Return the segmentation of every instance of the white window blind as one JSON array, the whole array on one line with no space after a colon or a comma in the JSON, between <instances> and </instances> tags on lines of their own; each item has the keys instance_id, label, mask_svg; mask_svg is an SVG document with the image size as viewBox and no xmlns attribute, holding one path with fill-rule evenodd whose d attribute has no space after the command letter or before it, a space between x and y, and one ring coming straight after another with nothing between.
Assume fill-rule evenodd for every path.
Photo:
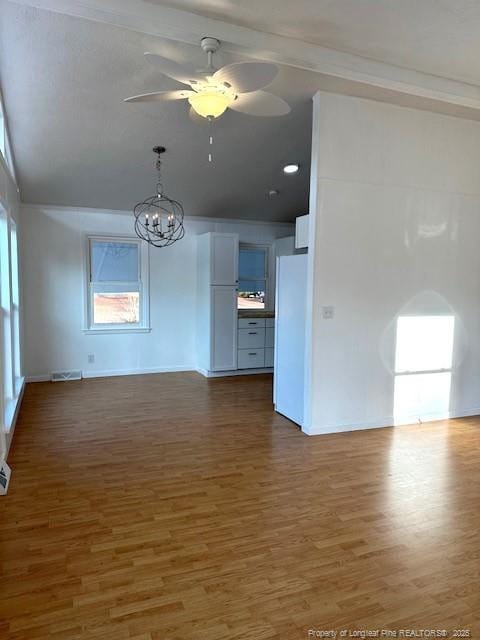
<instances>
[{"instance_id":1,"label":"white window blind","mask_svg":"<svg viewBox=\"0 0 480 640\"><path fill-rule=\"evenodd\" d=\"M89 294L88 328L95 330L133 329L146 328L148 324L148 289L147 285L148 273L148 254L139 241L133 239L117 238L89 237L88 279Z\"/></svg>"},{"instance_id":2,"label":"white window blind","mask_svg":"<svg viewBox=\"0 0 480 640\"><path fill-rule=\"evenodd\" d=\"M262 309L266 307L268 291L268 247L252 245L241 244L239 248L239 275L238 298L238 308L245 309Z\"/></svg>"}]
</instances>

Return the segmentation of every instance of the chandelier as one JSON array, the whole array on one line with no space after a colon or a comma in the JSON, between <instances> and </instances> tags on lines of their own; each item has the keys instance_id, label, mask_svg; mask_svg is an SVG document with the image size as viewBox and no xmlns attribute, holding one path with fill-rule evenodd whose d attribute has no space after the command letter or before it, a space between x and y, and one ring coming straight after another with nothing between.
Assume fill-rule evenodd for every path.
<instances>
[{"instance_id":1,"label":"chandelier","mask_svg":"<svg viewBox=\"0 0 480 640\"><path fill-rule=\"evenodd\" d=\"M134 207L135 229L137 236L156 247L164 247L170 245L184 237L184 211L182 205L165 194L161 178L161 154L166 151L165 147L157 146L152 149L157 156L155 165L158 175L156 189L156 195L145 199Z\"/></svg>"}]
</instances>

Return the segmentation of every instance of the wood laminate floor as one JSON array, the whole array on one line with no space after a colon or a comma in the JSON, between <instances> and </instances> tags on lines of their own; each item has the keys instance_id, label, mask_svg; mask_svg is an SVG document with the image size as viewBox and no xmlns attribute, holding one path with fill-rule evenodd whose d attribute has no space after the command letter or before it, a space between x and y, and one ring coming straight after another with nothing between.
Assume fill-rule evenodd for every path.
<instances>
[{"instance_id":1,"label":"wood laminate floor","mask_svg":"<svg viewBox=\"0 0 480 640\"><path fill-rule=\"evenodd\" d=\"M13 469L10 493L0 500L0 557L2 568L0 591L0 639L5 640L230 640L303 639L321 631L392 629L471 629L471 637L480 639L480 419L466 419L426 425L312 437L301 434L294 425L271 411L271 377L263 375L208 380L193 372L28 385L9 460Z\"/></svg>"}]
</instances>

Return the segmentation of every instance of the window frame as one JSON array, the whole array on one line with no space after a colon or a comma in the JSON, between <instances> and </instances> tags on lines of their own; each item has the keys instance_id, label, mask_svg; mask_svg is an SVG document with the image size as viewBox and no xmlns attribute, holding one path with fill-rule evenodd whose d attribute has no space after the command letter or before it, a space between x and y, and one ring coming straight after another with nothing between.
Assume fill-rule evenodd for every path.
<instances>
[{"instance_id":1,"label":"window frame","mask_svg":"<svg viewBox=\"0 0 480 640\"><path fill-rule=\"evenodd\" d=\"M83 332L87 334L110 334L133 333L146 333L151 331L150 322L149 266L149 250L148 245L136 236L121 235L86 234L85 239L84 305L84 327ZM138 245L139 279L136 283L140 298L139 303L140 323L94 323L93 306L94 289L96 284L91 277L91 251L92 241L119 243L129 243ZM102 282L103 285L124 285L131 286L132 282L124 283L116 281L114 282Z\"/></svg>"},{"instance_id":2,"label":"window frame","mask_svg":"<svg viewBox=\"0 0 480 640\"><path fill-rule=\"evenodd\" d=\"M0 125L2 132L2 137L0 147L0 159L9 175L13 180L16 185L17 183L15 165L10 141L10 137L3 97L0 89Z\"/></svg>"},{"instance_id":3,"label":"window frame","mask_svg":"<svg viewBox=\"0 0 480 640\"><path fill-rule=\"evenodd\" d=\"M7 408L9 404L14 398L14 394L15 388L13 374L12 310L10 252L10 230L9 217L7 212L4 208L0 206L0 312L1 324L0 328L1 342L2 381L3 417L4 426L8 429Z\"/></svg>"},{"instance_id":4,"label":"window frame","mask_svg":"<svg viewBox=\"0 0 480 640\"><path fill-rule=\"evenodd\" d=\"M263 281L263 279L243 278L240 272L240 254L242 250L248 251L257 250L255 251L262 250L265 254L265 289L264 308L256 311L265 311L270 310L271 306L270 291L271 293L270 278L270 259L271 245L240 242L239 245L239 251L238 262L239 260L238 278L239 284L242 279L248 281L256 282ZM237 301L237 310L239 305Z\"/></svg>"},{"instance_id":5,"label":"window frame","mask_svg":"<svg viewBox=\"0 0 480 640\"><path fill-rule=\"evenodd\" d=\"M20 275L19 254L18 231L16 222L10 218L9 232L10 264L10 316L12 347L12 366L14 395L18 398L23 382L22 373L21 350L21 333L20 310L21 301L20 298Z\"/></svg>"},{"instance_id":6,"label":"window frame","mask_svg":"<svg viewBox=\"0 0 480 640\"><path fill-rule=\"evenodd\" d=\"M0 422L4 433L9 433L14 422L17 405L23 389L24 379L22 371L21 348L20 289L20 277L18 255L18 237L15 257L12 251L12 239L13 233L17 234L17 226L11 215L10 211L0 202L0 230L6 234L0 238L0 245L4 245L0 258L0 361L1 365L0 386L0 407L1 411ZM13 291L14 275L16 280L18 305L14 303Z\"/></svg>"}]
</instances>

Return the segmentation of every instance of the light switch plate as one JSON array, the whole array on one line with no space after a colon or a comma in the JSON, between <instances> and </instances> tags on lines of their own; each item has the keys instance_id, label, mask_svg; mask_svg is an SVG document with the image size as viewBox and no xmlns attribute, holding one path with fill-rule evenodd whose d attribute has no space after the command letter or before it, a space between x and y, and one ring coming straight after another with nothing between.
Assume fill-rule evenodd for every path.
<instances>
[{"instance_id":1,"label":"light switch plate","mask_svg":"<svg viewBox=\"0 0 480 640\"><path fill-rule=\"evenodd\" d=\"M322 318L327 320L328 319L333 319L334 315L334 307L332 306L322 306Z\"/></svg>"}]
</instances>

